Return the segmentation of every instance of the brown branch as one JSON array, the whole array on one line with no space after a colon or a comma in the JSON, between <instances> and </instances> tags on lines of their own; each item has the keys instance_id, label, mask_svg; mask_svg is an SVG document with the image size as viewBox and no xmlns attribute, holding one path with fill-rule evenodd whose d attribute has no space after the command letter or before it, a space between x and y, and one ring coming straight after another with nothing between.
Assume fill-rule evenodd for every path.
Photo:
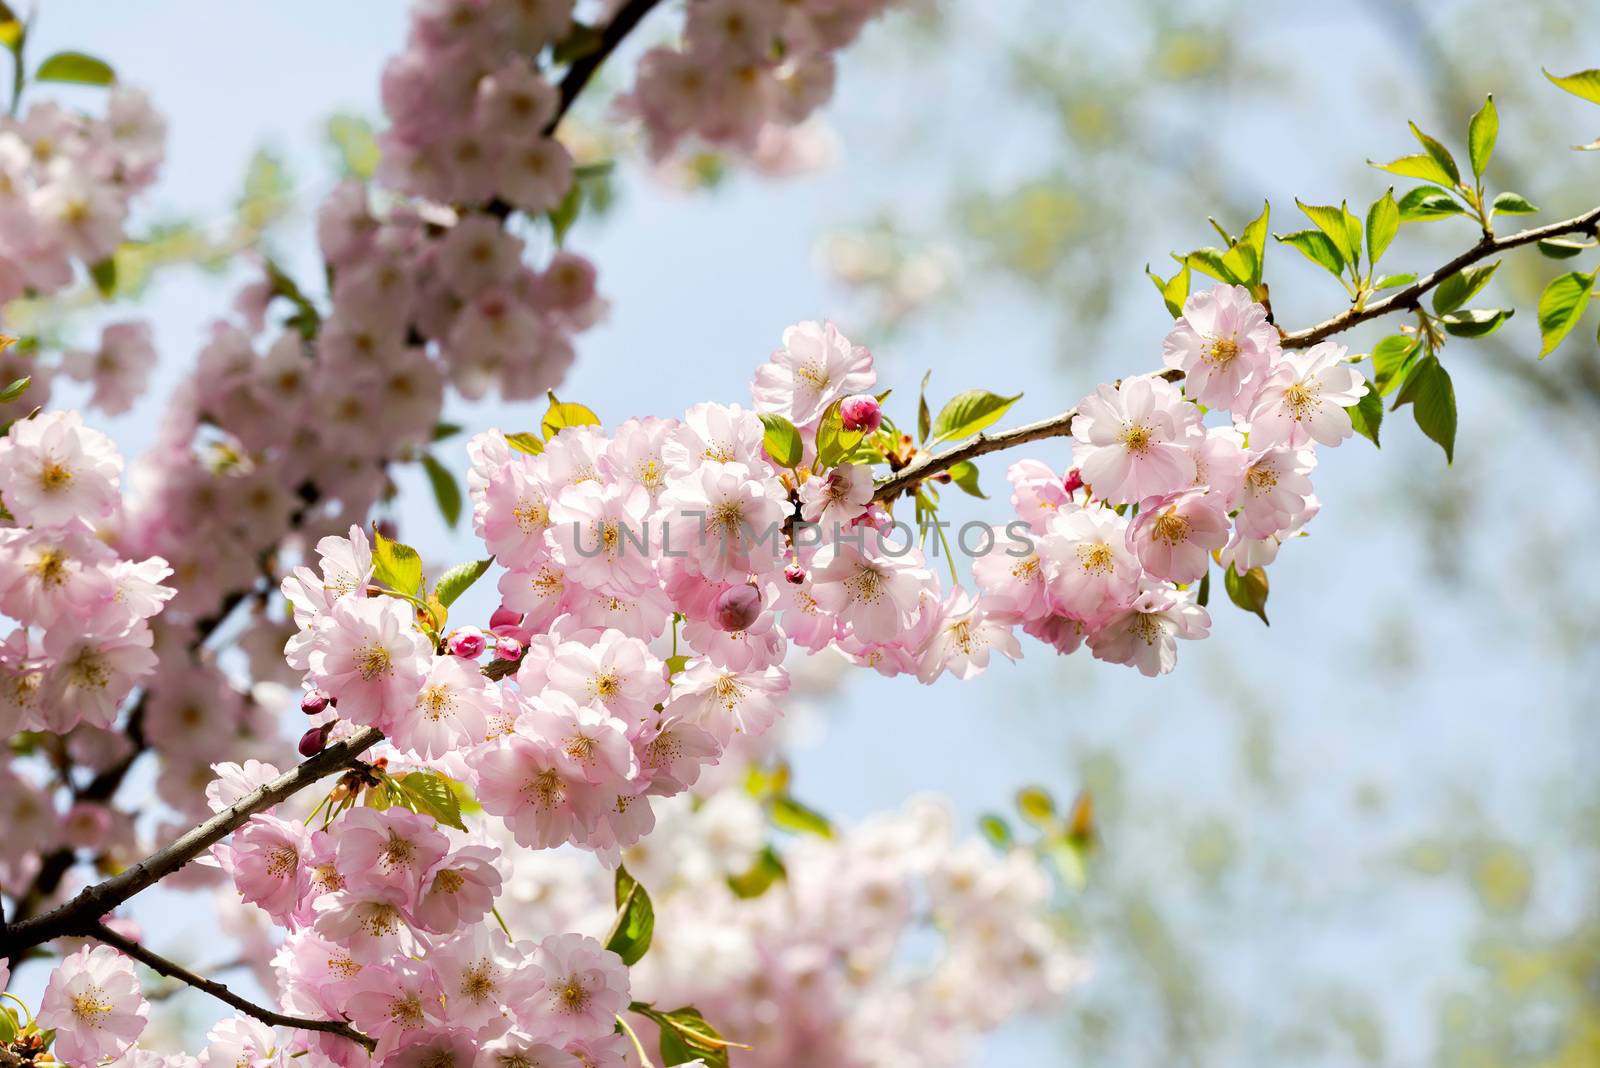
<instances>
[{"instance_id":1,"label":"brown branch","mask_svg":"<svg viewBox=\"0 0 1600 1068\"><path fill-rule=\"evenodd\" d=\"M1416 309L1422 296L1460 270L1497 253L1550 238L1579 233L1600 235L1600 206L1581 215L1562 221L1499 238L1487 237L1430 274L1390 296L1361 308L1353 307L1312 328L1282 336L1281 345L1287 349L1301 349L1393 311ZM943 453L929 453L877 484L873 500L887 503L903 494L912 493L922 480L941 473L965 461L1030 442L1070 435L1075 411L1068 411L1056 416L989 436L982 433ZM1181 373L1169 371L1163 374L1171 382L1182 378Z\"/></svg>"},{"instance_id":2,"label":"brown branch","mask_svg":"<svg viewBox=\"0 0 1600 1068\"><path fill-rule=\"evenodd\" d=\"M224 984L198 975L118 933L101 922L94 922L80 932L117 949L163 976L174 979L204 992L236 1009L269 1025L334 1034L363 1045L369 1052L375 1048L376 1042L344 1021L320 1020L290 1016L262 1007L235 993Z\"/></svg>"},{"instance_id":3,"label":"brown branch","mask_svg":"<svg viewBox=\"0 0 1600 1068\"><path fill-rule=\"evenodd\" d=\"M384 736L376 728L364 727L347 740L337 742L179 837L174 842L118 874L88 888L44 916L11 924L0 944L0 958L14 958L23 951L61 936L80 932L119 905L181 868L247 821L254 814L279 803L309 785L344 768Z\"/></svg>"},{"instance_id":4,"label":"brown branch","mask_svg":"<svg viewBox=\"0 0 1600 1068\"><path fill-rule=\"evenodd\" d=\"M1600 236L1600 206L1581 215L1562 221L1499 238L1486 236L1471 248L1428 275L1391 295L1360 308L1353 307L1312 328L1283 336L1281 346L1290 349L1306 348L1361 323L1397 310L1416 309L1422 296L1460 270L1498 253L1545 239L1580 233Z\"/></svg>"}]
</instances>

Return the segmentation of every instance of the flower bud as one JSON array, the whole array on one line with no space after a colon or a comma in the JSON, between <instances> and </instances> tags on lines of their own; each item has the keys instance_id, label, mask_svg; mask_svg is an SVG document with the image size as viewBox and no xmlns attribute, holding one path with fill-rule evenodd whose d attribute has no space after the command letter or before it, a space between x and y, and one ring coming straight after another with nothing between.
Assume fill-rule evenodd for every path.
<instances>
[{"instance_id":1,"label":"flower bud","mask_svg":"<svg viewBox=\"0 0 1600 1068\"><path fill-rule=\"evenodd\" d=\"M802 584L805 580L807 576L805 569L798 564L792 564L785 568L784 575L786 580L790 583L796 585Z\"/></svg>"},{"instance_id":2,"label":"flower bud","mask_svg":"<svg viewBox=\"0 0 1600 1068\"><path fill-rule=\"evenodd\" d=\"M867 394L857 394L845 398L841 403L839 411L842 424L846 430L872 433L878 430L882 422L882 415L879 403L874 396Z\"/></svg>"},{"instance_id":3,"label":"flower bud","mask_svg":"<svg viewBox=\"0 0 1600 1068\"><path fill-rule=\"evenodd\" d=\"M496 609L490 619L489 626L492 633L499 635L507 631L520 627L524 614L503 605Z\"/></svg>"},{"instance_id":4,"label":"flower bud","mask_svg":"<svg viewBox=\"0 0 1600 1068\"><path fill-rule=\"evenodd\" d=\"M1079 469L1073 468L1068 472L1063 481L1063 487L1066 493L1070 495L1085 485Z\"/></svg>"},{"instance_id":5,"label":"flower bud","mask_svg":"<svg viewBox=\"0 0 1600 1068\"><path fill-rule=\"evenodd\" d=\"M513 637L504 636L497 639L495 654L497 659L514 662L519 661L524 651L522 642Z\"/></svg>"},{"instance_id":6,"label":"flower bud","mask_svg":"<svg viewBox=\"0 0 1600 1068\"><path fill-rule=\"evenodd\" d=\"M452 656L475 661L483 652L488 644L484 635L477 627L467 626L458 628L451 633L447 641L447 647Z\"/></svg>"},{"instance_id":7,"label":"flower bud","mask_svg":"<svg viewBox=\"0 0 1600 1068\"><path fill-rule=\"evenodd\" d=\"M718 595L713 607L713 618L717 628L728 633L745 630L756 621L762 610L762 598L760 592L751 585L736 585L728 588Z\"/></svg>"},{"instance_id":8,"label":"flower bud","mask_svg":"<svg viewBox=\"0 0 1600 1068\"><path fill-rule=\"evenodd\" d=\"M304 733L298 743L298 751L302 757L310 758L321 752L325 746L328 735L332 727L331 723L311 728Z\"/></svg>"},{"instance_id":9,"label":"flower bud","mask_svg":"<svg viewBox=\"0 0 1600 1068\"><path fill-rule=\"evenodd\" d=\"M330 702L330 697L325 691L318 689L312 689L303 694L300 704L301 711L307 715L316 715L326 710Z\"/></svg>"}]
</instances>

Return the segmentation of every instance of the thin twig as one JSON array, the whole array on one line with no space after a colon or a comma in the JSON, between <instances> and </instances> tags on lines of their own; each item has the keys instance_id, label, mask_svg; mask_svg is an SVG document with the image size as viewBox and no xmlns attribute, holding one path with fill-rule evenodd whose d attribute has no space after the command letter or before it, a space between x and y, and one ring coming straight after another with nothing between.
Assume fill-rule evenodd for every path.
<instances>
[{"instance_id":1,"label":"thin twig","mask_svg":"<svg viewBox=\"0 0 1600 1068\"><path fill-rule=\"evenodd\" d=\"M347 766L384 736L374 727L364 727L350 738L334 744L180 836L177 840L118 874L89 887L59 907L39 917L10 925L0 946L0 957L16 957L20 952L58 937L80 931L130 898L181 868L247 821L254 814L279 803L305 787Z\"/></svg>"},{"instance_id":2,"label":"thin twig","mask_svg":"<svg viewBox=\"0 0 1600 1068\"><path fill-rule=\"evenodd\" d=\"M1500 252L1550 238L1579 233L1600 235L1600 206L1579 216L1499 238L1486 238L1423 278L1390 296L1361 308L1353 307L1308 330L1282 335L1281 346L1287 349L1302 349L1389 312L1416 309L1422 296L1464 268ZM929 453L876 485L874 501L889 502L914 489L922 480L941 473L965 461L1030 442L1069 436L1076 411L1068 411L1047 419L990 435L982 433L943 453ZM1182 376L1169 371L1164 374L1170 381Z\"/></svg>"},{"instance_id":3,"label":"thin twig","mask_svg":"<svg viewBox=\"0 0 1600 1068\"><path fill-rule=\"evenodd\" d=\"M270 1025L334 1034L363 1045L369 1052L375 1048L376 1041L342 1021L320 1020L291 1016L262 1007L235 993L225 984L203 977L127 938L102 923L96 922L86 927L81 933L115 948L160 974L200 990L242 1012Z\"/></svg>"}]
</instances>

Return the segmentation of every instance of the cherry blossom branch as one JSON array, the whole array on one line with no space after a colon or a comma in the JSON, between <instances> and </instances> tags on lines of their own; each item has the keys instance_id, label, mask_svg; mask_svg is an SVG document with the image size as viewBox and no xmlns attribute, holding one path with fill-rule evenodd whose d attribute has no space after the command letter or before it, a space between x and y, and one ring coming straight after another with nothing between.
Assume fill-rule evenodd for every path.
<instances>
[{"instance_id":1,"label":"cherry blossom branch","mask_svg":"<svg viewBox=\"0 0 1600 1068\"><path fill-rule=\"evenodd\" d=\"M24 951L63 935L81 934L122 903L180 869L243 824L254 814L277 804L315 782L346 767L384 736L377 728L365 727L349 738L336 743L188 831L170 844L116 875L87 888L65 903L40 917L12 924L0 942L0 958L14 958Z\"/></svg>"},{"instance_id":2,"label":"cherry blossom branch","mask_svg":"<svg viewBox=\"0 0 1600 1068\"><path fill-rule=\"evenodd\" d=\"M1281 336L1282 348L1301 349L1393 311L1417 309L1421 297L1464 268L1500 252L1555 237L1583 233L1600 237L1600 205L1585 213L1563 221L1501 237L1488 236L1441 267L1390 296L1363 306L1355 306L1309 329ZM876 502L887 502L914 491L921 481L989 453L1040 440L1069 436L1076 411L1069 411L1050 418L991 435L982 433L943 453L929 453L878 483L873 498ZM1163 375L1172 382L1182 378L1181 372L1167 371Z\"/></svg>"},{"instance_id":3,"label":"cherry blossom branch","mask_svg":"<svg viewBox=\"0 0 1600 1068\"><path fill-rule=\"evenodd\" d=\"M115 948L165 977L174 979L204 992L236 1009L269 1025L331 1033L363 1045L369 1052L375 1049L376 1041L342 1021L319 1020L286 1015L256 1004L237 994L224 984L201 976L125 937L102 923L96 922L83 931L86 935Z\"/></svg>"},{"instance_id":4,"label":"cherry blossom branch","mask_svg":"<svg viewBox=\"0 0 1600 1068\"><path fill-rule=\"evenodd\" d=\"M1499 238L1486 235L1475 245L1436 270L1390 296L1363 306L1354 306L1318 325L1303 331L1284 335L1281 340L1282 348L1297 349L1309 347L1333 335L1393 311L1416 309L1422 296L1464 268L1503 251L1551 238L1580 233L1600 237L1600 206L1581 215L1562 221Z\"/></svg>"}]
</instances>

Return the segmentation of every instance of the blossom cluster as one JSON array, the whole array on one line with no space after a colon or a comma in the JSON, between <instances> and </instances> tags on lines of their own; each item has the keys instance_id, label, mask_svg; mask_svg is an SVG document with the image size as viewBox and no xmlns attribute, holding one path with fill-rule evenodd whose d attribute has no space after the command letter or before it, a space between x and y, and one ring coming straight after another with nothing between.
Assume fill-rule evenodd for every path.
<instances>
[{"instance_id":1,"label":"blossom cluster","mask_svg":"<svg viewBox=\"0 0 1600 1068\"><path fill-rule=\"evenodd\" d=\"M623 852L628 869L652 888L657 933L649 953L632 969L635 996L661 1004L691 1004L750 1049L735 1051L734 1063L759 1068L815 1063L870 1068L965 1064L978 1037L1023 1014L1056 1003L1083 974L1083 965L1052 924L1050 877L1033 853L1018 848L998 854L986 841L956 833L946 805L923 797L855 826L835 827L831 836L803 835L772 854L760 804L740 786L723 786L662 803L653 835ZM601 930L610 919L610 886L562 854L509 852L502 909L514 928ZM782 880L755 894L748 879L777 856Z\"/></svg>"}]
</instances>

